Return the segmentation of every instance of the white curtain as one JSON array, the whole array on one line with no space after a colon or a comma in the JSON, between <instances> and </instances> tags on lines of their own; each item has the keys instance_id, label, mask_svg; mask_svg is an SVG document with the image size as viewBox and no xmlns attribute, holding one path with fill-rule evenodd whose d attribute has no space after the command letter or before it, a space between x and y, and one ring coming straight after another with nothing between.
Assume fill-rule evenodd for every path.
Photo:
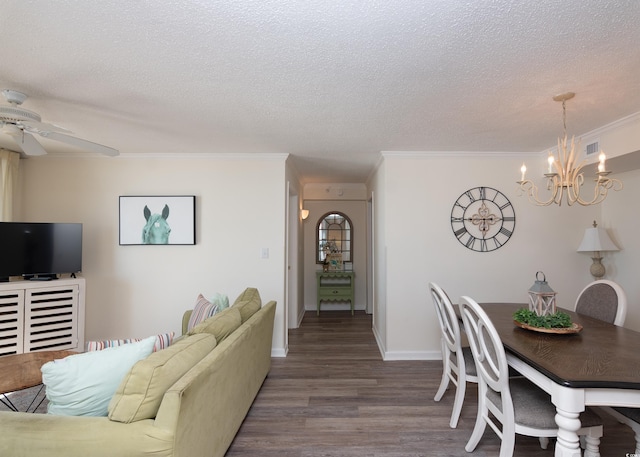
<instances>
[{"instance_id":1,"label":"white curtain","mask_svg":"<svg viewBox=\"0 0 640 457\"><path fill-rule=\"evenodd\" d=\"M0 148L0 221L8 222L12 221L13 213L13 206L14 194L17 188L19 164L20 155L18 153Z\"/></svg>"}]
</instances>

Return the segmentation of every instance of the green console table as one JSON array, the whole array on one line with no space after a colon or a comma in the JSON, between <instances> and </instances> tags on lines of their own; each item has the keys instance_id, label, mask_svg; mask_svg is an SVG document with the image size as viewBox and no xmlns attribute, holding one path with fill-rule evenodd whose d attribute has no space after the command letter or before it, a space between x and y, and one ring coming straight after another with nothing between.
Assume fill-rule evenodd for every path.
<instances>
[{"instance_id":1,"label":"green console table","mask_svg":"<svg viewBox=\"0 0 640 457\"><path fill-rule=\"evenodd\" d=\"M343 271L327 271L329 272L317 271L317 313L319 316L322 301L349 301L352 316L354 313L354 271L347 272Z\"/></svg>"}]
</instances>

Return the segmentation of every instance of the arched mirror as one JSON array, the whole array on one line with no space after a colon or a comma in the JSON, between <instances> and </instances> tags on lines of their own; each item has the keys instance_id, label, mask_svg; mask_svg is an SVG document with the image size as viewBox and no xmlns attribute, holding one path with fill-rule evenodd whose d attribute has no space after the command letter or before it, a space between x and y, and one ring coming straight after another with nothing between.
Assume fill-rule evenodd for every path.
<instances>
[{"instance_id":1,"label":"arched mirror","mask_svg":"<svg viewBox=\"0 0 640 457\"><path fill-rule=\"evenodd\" d=\"M323 265L331 254L340 254L341 262L351 262L353 258L353 246L352 231L353 227L351 221L345 214L336 211L327 213L319 219L316 230L317 235L316 252L316 262Z\"/></svg>"}]
</instances>

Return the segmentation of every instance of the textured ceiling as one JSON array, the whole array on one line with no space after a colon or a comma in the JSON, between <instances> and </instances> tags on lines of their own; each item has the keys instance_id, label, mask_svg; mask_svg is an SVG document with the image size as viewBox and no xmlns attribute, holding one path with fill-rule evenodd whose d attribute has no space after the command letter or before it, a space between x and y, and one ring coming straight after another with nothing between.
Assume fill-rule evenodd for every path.
<instances>
[{"instance_id":1,"label":"textured ceiling","mask_svg":"<svg viewBox=\"0 0 640 457\"><path fill-rule=\"evenodd\" d=\"M80 137L119 149L123 153L288 153L305 182L362 182L370 174L382 151L541 151L554 145L562 129L561 107L551 96L570 90L578 94L567 105L568 133L581 134L640 111L640 0L464 0L300 0L154 1L0 0L0 89L17 89L31 96L22 107L38 112L44 121L66 127ZM51 153L65 150L64 144L42 140ZM0 146L16 149L10 137L0 133Z\"/></svg>"}]
</instances>

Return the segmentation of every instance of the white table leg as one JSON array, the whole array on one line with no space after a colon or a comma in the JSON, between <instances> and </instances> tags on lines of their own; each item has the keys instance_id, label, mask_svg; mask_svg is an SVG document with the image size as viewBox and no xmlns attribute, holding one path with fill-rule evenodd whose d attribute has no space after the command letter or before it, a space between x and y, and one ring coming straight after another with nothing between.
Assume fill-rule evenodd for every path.
<instances>
[{"instance_id":1,"label":"white table leg","mask_svg":"<svg viewBox=\"0 0 640 457\"><path fill-rule=\"evenodd\" d=\"M577 432L581 427L581 423L579 417L579 413L565 411L557 407L556 409L557 413L555 417L556 422L559 428L555 450L555 457L581 457L581 452L579 439Z\"/></svg>"}]
</instances>

